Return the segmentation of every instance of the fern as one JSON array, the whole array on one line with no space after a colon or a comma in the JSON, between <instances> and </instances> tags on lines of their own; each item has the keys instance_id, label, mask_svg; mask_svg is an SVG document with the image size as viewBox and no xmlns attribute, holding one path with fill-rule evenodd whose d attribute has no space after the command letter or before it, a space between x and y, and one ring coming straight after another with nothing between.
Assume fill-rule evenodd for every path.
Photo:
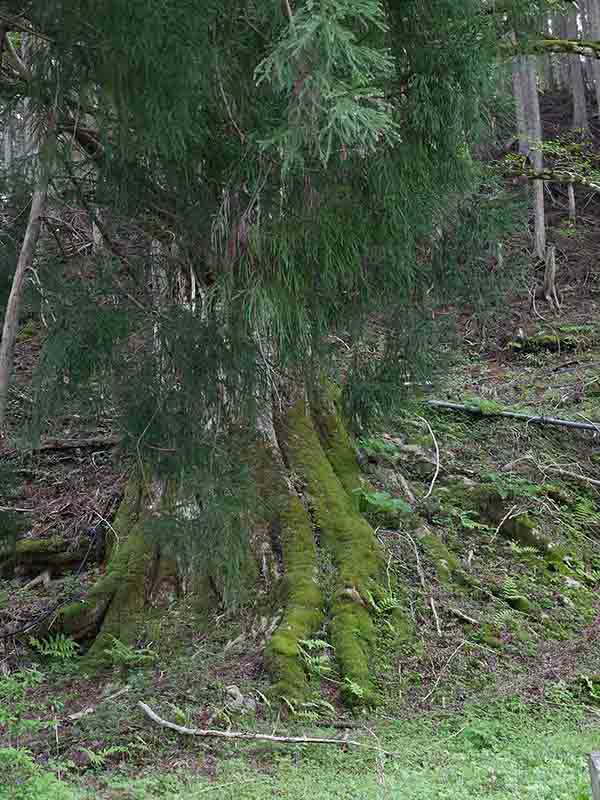
<instances>
[{"instance_id":1,"label":"fern","mask_svg":"<svg viewBox=\"0 0 600 800\"><path fill-rule=\"evenodd\" d=\"M539 557L539 551L535 547L527 545L519 545L518 543L511 541L509 544L510 549L513 554L517 556L523 556L527 557L531 556L535 557Z\"/></svg>"},{"instance_id":2,"label":"fern","mask_svg":"<svg viewBox=\"0 0 600 800\"><path fill-rule=\"evenodd\" d=\"M510 576L505 579L505 580L502 586L501 593L503 598L507 601L517 601L526 599L525 595L520 591L516 579Z\"/></svg>"},{"instance_id":3,"label":"fern","mask_svg":"<svg viewBox=\"0 0 600 800\"><path fill-rule=\"evenodd\" d=\"M98 752L85 747L81 747L80 750L86 754L90 761L90 765L94 768L101 768L105 765L108 758L113 755L128 753L128 748L123 746L114 745L104 748Z\"/></svg>"},{"instance_id":4,"label":"fern","mask_svg":"<svg viewBox=\"0 0 600 800\"><path fill-rule=\"evenodd\" d=\"M500 629L509 626L512 622L514 618L512 610L508 608L502 608L493 612L489 618L490 624Z\"/></svg>"},{"instance_id":5,"label":"fern","mask_svg":"<svg viewBox=\"0 0 600 800\"><path fill-rule=\"evenodd\" d=\"M362 488L354 489L354 493L358 495L365 512L388 514L403 513L411 513L412 509L410 505L403 500L399 498L392 497L388 492L369 491Z\"/></svg>"},{"instance_id":6,"label":"fern","mask_svg":"<svg viewBox=\"0 0 600 800\"><path fill-rule=\"evenodd\" d=\"M332 649L330 644L325 641L317 638L312 640L301 640L299 643L300 652L306 668L309 673L318 677L328 677L333 671L329 655L323 652L318 652L328 649Z\"/></svg>"},{"instance_id":7,"label":"fern","mask_svg":"<svg viewBox=\"0 0 600 800\"><path fill-rule=\"evenodd\" d=\"M392 593L387 594L376 602L373 595L368 589L364 593L373 611L378 615L384 615L402 606L398 597Z\"/></svg>"},{"instance_id":8,"label":"fern","mask_svg":"<svg viewBox=\"0 0 600 800\"><path fill-rule=\"evenodd\" d=\"M112 658L113 663L129 667L134 667L147 665L156 662L157 654L153 651L149 645L143 648L137 650L122 642L114 636L110 636L111 646L103 651Z\"/></svg>"},{"instance_id":9,"label":"fern","mask_svg":"<svg viewBox=\"0 0 600 800\"><path fill-rule=\"evenodd\" d=\"M39 639L34 637L30 637L29 641L32 647L45 657L66 661L74 658L78 654L80 647L72 638L61 633L59 633L44 639Z\"/></svg>"}]
</instances>

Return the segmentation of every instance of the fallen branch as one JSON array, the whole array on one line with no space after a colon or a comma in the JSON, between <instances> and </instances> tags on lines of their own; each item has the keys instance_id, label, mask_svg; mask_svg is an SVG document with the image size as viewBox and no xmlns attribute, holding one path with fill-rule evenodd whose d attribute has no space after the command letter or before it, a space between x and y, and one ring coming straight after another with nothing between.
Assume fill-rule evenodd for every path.
<instances>
[{"instance_id":1,"label":"fallen branch","mask_svg":"<svg viewBox=\"0 0 600 800\"><path fill-rule=\"evenodd\" d=\"M563 419L543 416L532 416L527 414L516 412L490 410L486 409L485 411L476 406L471 406L463 404L434 400L426 401L426 405L431 407L457 411L483 416L512 418L522 420L528 423L559 426L576 429L598 432L598 423L586 423Z\"/></svg>"},{"instance_id":2,"label":"fallen branch","mask_svg":"<svg viewBox=\"0 0 600 800\"><path fill-rule=\"evenodd\" d=\"M440 471L440 452L438 443L430 423L424 417L417 417L420 419L426 424L433 441L435 447L436 457L436 468L428 490L423 499L428 499L431 495Z\"/></svg>"},{"instance_id":3,"label":"fallen branch","mask_svg":"<svg viewBox=\"0 0 600 800\"><path fill-rule=\"evenodd\" d=\"M117 446L121 440L118 436L108 436L106 437L96 437L85 439L56 439L48 440L36 447L32 447L28 452L34 453L51 451L94 448L98 450ZM14 449L4 451L5 457L11 457L16 455L19 451Z\"/></svg>"},{"instance_id":4,"label":"fallen branch","mask_svg":"<svg viewBox=\"0 0 600 800\"><path fill-rule=\"evenodd\" d=\"M351 746L375 750L386 755L397 755L397 754L353 740L302 736L298 737L292 736L281 736L265 734L258 734L235 731L224 731L212 729L198 729L181 726L161 718L146 704L139 700L138 705L148 717L162 727L168 728L184 735L228 739L239 739L253 741L265 741L288 744L321 744L343 746Z\"/></svg>"},{"instance_id":5,"label":"fallen branch","mask_svg":"<svg viewBox=\"0 0 600 800\"><path fill-rule=\"evenodd\" d=\"M470 624L479 625L480 623L476 618L471 617L459 609L452 607L448 607L448 611L459 619L460 619Z\"/></svg>"},{"instance_id":6,"label":"fallen branch","mask_svg":"<svg viewBox=\"0 0 600 800\"><path fill-rule=\"evenodd\" d=\"M600 486L600 480L590 478L586 476L571 472L557 467L539 467L543 471L549 471L562 476L580 481L595 486Z\"/></svg>"},{"instance_id":7,"label":"fallen branch","mask_svg":"<svg viewBox=\"0 0 600 800\"><path fill-rule=\"evenodd\" d=\"M591 478L587 476L569 471L557 466L549 465L539 465L532 456L526 455L514 460L501 468L501 472L510 472L517 463L524 461L529 461L542 473L552 472L558 475L585 483L591 485L600 487L600 480ZM500 525L496 532L499 532ZM515 509L513 508L509 514ZM502 522L507 518L505 517Z\"/></svg>"}]
</instances>

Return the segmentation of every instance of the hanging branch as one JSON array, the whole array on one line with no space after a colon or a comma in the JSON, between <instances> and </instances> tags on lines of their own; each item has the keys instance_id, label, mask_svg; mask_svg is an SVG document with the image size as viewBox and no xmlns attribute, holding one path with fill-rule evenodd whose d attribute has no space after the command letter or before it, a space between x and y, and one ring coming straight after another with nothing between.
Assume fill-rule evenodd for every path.
<instances>
[{"instance_id":1,"label":"hanging branch","mask_svg":"<svg viewBox=\"0 0 600 800\"><path fill-rule=\"evenodd\" d=\"M493 417L497 416L518 419L522 420L528 423L559 426L576 429L593 431L597 433L599 424L580 422L558 418L548 417L541 415L537 416L533 416L523 413L507 411L482 409L476 406L472 406L463 404L434 400L430 400L425 403L431 407L463 412L469 413L482 416L488 416Z\"/></svg>"}]
</instances>

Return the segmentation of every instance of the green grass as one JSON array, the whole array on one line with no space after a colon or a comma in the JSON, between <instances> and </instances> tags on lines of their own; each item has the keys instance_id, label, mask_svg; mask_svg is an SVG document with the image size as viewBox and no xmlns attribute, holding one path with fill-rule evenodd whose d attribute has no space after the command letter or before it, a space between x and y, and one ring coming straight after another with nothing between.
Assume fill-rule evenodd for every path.
<instances>
[{"instance_id":1,"label":"green grass","mask_svg":"<svg viewBox=\"0 0 600 800\"><path fill-rule=\"evenodd\" d=\"M240 743L223 745L196 740L198 763L202 763L208 748L216 762L216 776L209 778L190 777L172 770L140 777L132 766L124 775L95 773L91 792L89 775L82 776L69 786L33 765L22 751L0 751L3 772L21 775L21 783L12 789L0 789L0 797L12 800L87 800L92 798L133 800L214 798L220 800L260 800L270 798L337 800L341 798L368 800L516 800L587 800L591 797L586 759L587 752L600 748L600 717L587 717L581 708L531 709L516 701L431 721L372 720L367 729L351 734L370 748L335 749L329 746L290 747ZM314 735L335 736L340 733L320 728ZM395 752L384 756L377 748ZM9 764L12 752L15 765Z\"/></svg>"}]
</instances>

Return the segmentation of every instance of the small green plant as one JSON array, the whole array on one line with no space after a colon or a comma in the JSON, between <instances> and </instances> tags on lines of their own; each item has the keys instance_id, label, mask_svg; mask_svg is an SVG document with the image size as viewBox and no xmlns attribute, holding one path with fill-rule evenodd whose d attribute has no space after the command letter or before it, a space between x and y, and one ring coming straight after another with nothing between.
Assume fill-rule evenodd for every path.
<instances>
[{"instance_id":1,"label":"small green plant","mask_svg":"<svg viewBox=\"0 0 600 800\"><path fill-rule=\"evenodd\" d=\"M39 639L34 637L30 637L29 642L34 649L44 657L65 661L72 660L78 653L81 647L71 637L61 633L59 633L44 639Z\"/></svg>"},{"instance_id":2,"label":"small green plant","mask_svg":"<svg viewBox=\"0 0 600 800\"><path fill-rule=\"evenodd\" d=\"M539 558L540 554L538 550L535 547L527 545L521 545L513 541L509 541L509 547L511 551L515 556L527 559L532 558Z\"/></svg>"},{"instance_id":3,"label":"small green plant","mask_svg":"<svg viewBox=\"0 0 600 800\"><path fill-rule=\"evenodd\" d=\"M502 586L501 593L503 598L507 601L514 601L525 600L525 597L519 589L517 582L513 577L509 576L505 580Z\"/></svg>"},{"instance_id":4,"label":"small green plant","mask_svg":"<svg viewBox=\"0 0 600 800\"><path fill-rule=\"evenodd\" d=\"M364 698L364 688L352 680L348 677L343 679L342 685L346 692L352 696L358 699Z\"/></svg>"},{"instance_id":5,"label":"small green plant","mask_svg":"<svg viewBox=\"0 0 600 800\"><path fill-rule=\"evenodd\" d=\"M330 657L327 651L333 649L331 645L325 641L320 639L313 639L309 640L302 640L299 642L300 652L307 670L312 675L319 677L329 677L333 671Z\"/></svg>"},{"instance_id":6,"label":"small green plant","mask_svg":"<svg viewBox=\"0 0 600 800\"><path fill-rule=\"evenodd\" d=\"M399 498L392 497L388 492L382 491L372 491L361 488L353 490L359 496L362 510L367 513L382 514L412 513L412 509L410 505L403 500Z\"/></svg>"},{"instance_id":7,"label":"small green plant","mask_svg":"<svg viewBox=\"0 0 600 800\"><path fill-rule=\"evenodd\" d=\"M128 747L116 745L112 745L97 751L95 751L85 747L80 748L81 752L85 753L89 759L91 767L97 769L104 767L108 759L113 755L128 754L130 749Z\"/></svg>"},{"instance_id":8,"label":"small green plant","mask_svg":"<svg viewBox=\"0 0 600 800\"><path fill-rule=\"evenodd\" d=\"M9 800L63 800L75 800L75 795L72 789L55 777L52 773L43 771L36 763L30 753L25 750L18 748L7 747L0 749L0 771L3 775L10 775L10 785L1 779L0 796Z\"/></svg>"},{"instance_id":9,"label":"small green plant","mask_svg":"<svg viewBox=\"0 0 600 800\"><path fill-rule=\"evenodd\" d=\"M511 608L502 608L495 611L490 615L489 620L490 624L499 629L501 629L510 626L514 619L514 614Z\"/></svg>"},{"instance_id":10,"label":"small green plant","mask_svg":"<svg viewBox=\"0 0 600 800\"><path fill-rule=\"evenodd\" d=\"M600 679L596 676L581 675L580 680L586 692L588 699L594 704L600 704Z\"/></svg>"},{"instance_id":11,"label":"small green plant","mask_svg":"<svg viewBox=\"0 0 600 800\"><path fill-rule=\"evenodd\" d=\"M327 701L321 698L316 698L310 701L306 701L301 703L295 703L284 696L282 699L294 717L309 721L313 721L321 719L324 715L329 716L335 716L336 712L334 706Z\"/></svg>"},{"instance_id":12,"label":"small green plant","mask_svg":"<svg viewBox=\"0 0 600 800\"><path fill-rule=\"evenodd\" d=\"M114 664L124 667L137 667L146 666L155 663L158 656L156 652L148 644L145 648L136 649L124 643L114 636L110 636L111 642L110 647L105 649L105 653L110 657Z\"/></svg>"},{"instance_id":13,"label":"small green plant","mask_svg":"<svg viewBox=\"0 0 600 800\"><path fill-rule=\"evenodd\" d=\"M358 442L359 448L363 450L367 455L384 455L393 458L398 456L398 448L393 443L380 438L372 437L361 439Z\"/></svg>"},{"instance_id":14,"label":"small green plant","mask_svg":"<svg viewBox=\"0 0 600 800\"><path fill-rule=\"evenodd\" d=\"M496 529L478 521L479 513L473 510L468 511L459 511L455 512L462 527L468 530L494 531Z\"/></svg>"}]
</instances>

